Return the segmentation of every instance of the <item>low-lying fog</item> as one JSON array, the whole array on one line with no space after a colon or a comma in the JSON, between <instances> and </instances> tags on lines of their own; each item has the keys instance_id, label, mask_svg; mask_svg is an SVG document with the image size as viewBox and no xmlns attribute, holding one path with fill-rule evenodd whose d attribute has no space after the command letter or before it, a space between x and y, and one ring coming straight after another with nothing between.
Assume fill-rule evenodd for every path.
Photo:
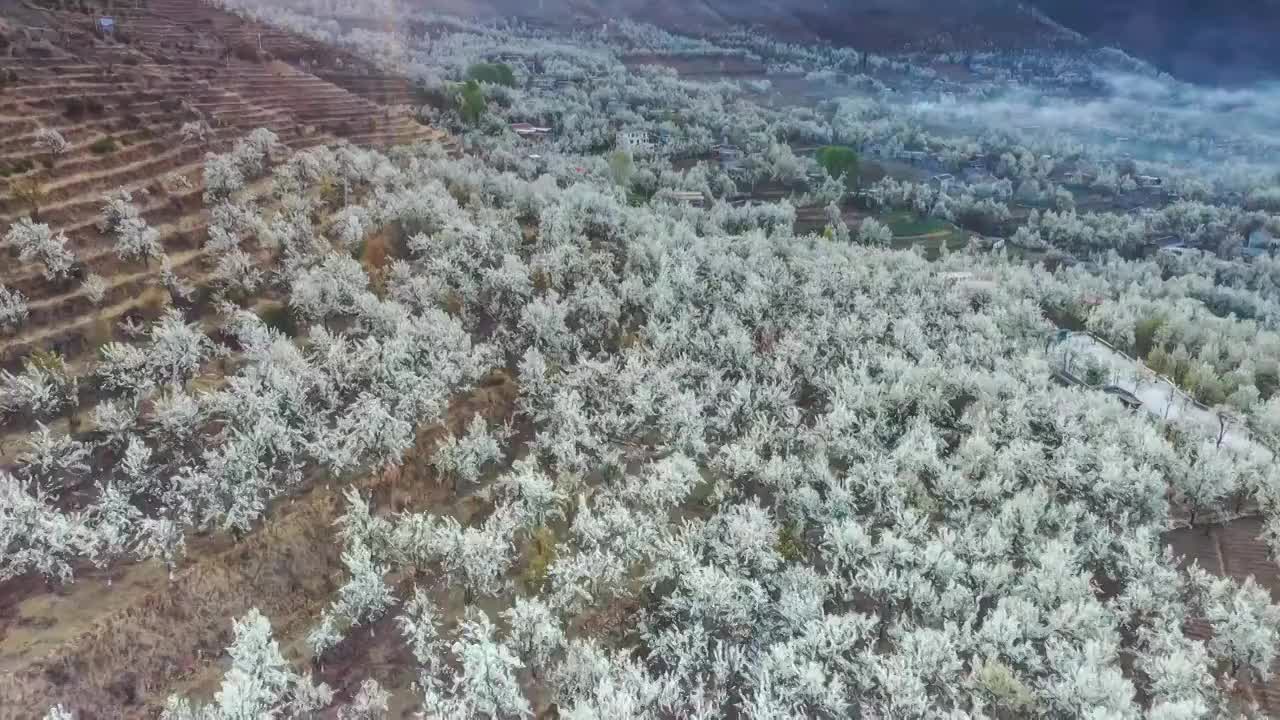
<instances>
[{"instance_id":1,"label":"low-lying fog","mask_svg":"<svg viewBox=\"0 0 1280 720\"><path fill-rule=\"evenodd\" d=\"M1196 172L1229 185L1241 184L1254 177L1274 178L1280 166L1280 84L1272 83L1229 89L1204 87L1181 82L1168 77L1115 72L1094 73L1102 88L1074 93L1061 88L1027 86L1012 88L984 97L953 97L912 102L905 108L929 127L974 133L1005 131L1033 144L1060 148L1075 143L1085 145L1099 158L1116 159L1126 157L1153 164L1153 171L1164 165Z\"/></svg>"}]
</instances>

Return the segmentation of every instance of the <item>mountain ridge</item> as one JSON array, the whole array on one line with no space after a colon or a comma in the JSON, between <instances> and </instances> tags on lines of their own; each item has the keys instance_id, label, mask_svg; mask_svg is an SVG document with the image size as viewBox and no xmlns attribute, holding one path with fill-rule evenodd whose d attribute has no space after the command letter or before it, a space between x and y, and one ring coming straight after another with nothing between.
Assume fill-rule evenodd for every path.
<instances>
[{"instance_id":1,"label":"mountain ridge","mask_svg":"<svg viewBox=\"0 0 1280 720\"><path fill-rule=\"evenodd\" d=\"M681 34L710 35L743 26L759 28L780 39L799 42L826 42L879 52L1036 49L1093 44L1114 46L1184 80L1213 84L1237 84L1280 79L1280 54L1271 49L1280 34L1280 0L1244 0L1210 5L1198 0L957 0L944 3L927 0L848 0L840 3L823 0L417 0L412 4L423 9L492 19L512 18L561 27L606 23L624 18L647 22Z\"/></svg>"},{"instance_id":2,"label":"mountain ridge","mask_svg":"<svg viewBox=\"0 0 1280 720\"><path fill-rule=\"evenodd\" d=\"M624 18L647 22L674 32L695 35L710 35L744 26L759 28L780 39L801 42L827 42L878 51L1014 49L1075 43L1079 40L1015 0L955 0L943 6L924 0L860 0L842 5L822 0L566 0L562 2L507 0L430 0L416 5L422 9L487 18L504 17L560 26L606 23Z\"/></svg>"},{"instance_id":3,"label":"mountain ridge","mask_svg":"<svg viewBox=\"0 0 1280 720\"><path fill-rule=\"evenodd\" d=\"M1280 0L1238 0L1232 3L1207 4L1197 0L1129 0L1123 3L1106 2L1101 0L1031 0L1035 6L1062 24L1099 43L1118 47L1182 79L1203 83L1230 84L1274 80L1280 76L1280 54L1272 49L1280 35Z\"/></svg>"}]
</instances>

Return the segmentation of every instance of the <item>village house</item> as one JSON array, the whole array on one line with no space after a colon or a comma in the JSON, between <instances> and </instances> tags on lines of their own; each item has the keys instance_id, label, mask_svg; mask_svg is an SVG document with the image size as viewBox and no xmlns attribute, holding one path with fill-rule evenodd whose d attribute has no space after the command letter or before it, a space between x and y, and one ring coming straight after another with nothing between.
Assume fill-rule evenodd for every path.
<instances>
[{"instance_id":1,"label":"village house","mask_svg":"<svg viewBox=\"0 0 1280 720\"><path fill-rule=\"evenodd\" d=\"M1275 238L1264 228L1259 228L1250 233L1242 250L1242 255L1250 259L1267 256L1270 252Z\"/></svg>"},{"instance_id":2,"label":"village house","mask_svg":"<svg viewBox=\"0 0 1280 720\"><path fill-rule=\"evenodd\" d=\"M523 138L543 138L550 134L552 129L548 127L542 127L523 122L510 124L511 130Z\"/></svg>"},{"instance_id":3,"label":"village house","mask_svg":"<svg viewBox=\"0 0 1280 720\"><path fill-rule=\"evenodd\" d=\"M617 133L616 140L616 148L628 151L635 155L648 154L654 150L654 144L647 130L625 130Z\"/></svg>"},{"instance_id":4,"label":"village house","mask_svg":"<svg viewBox=\"0 0 1280 720\"><path fill-rule=\"evenodd\" d=\"M663 196L670 199L675 202L691 205L695 207L702 207L705 203L705 198L701 192L691 191L671 191L663 193Z\"/></svg>"},{"instance_id":5,"label":"village house","mask_svg":"<svg viewBox=\"0 0 1280 720\"><path fill-rule=\"evenodd\" d=\"M923 164L928 158L928 154L923 151L907 151L905 150L898 153L897 157L899 160L913 164Z\"/></svg>"}]
</instances>

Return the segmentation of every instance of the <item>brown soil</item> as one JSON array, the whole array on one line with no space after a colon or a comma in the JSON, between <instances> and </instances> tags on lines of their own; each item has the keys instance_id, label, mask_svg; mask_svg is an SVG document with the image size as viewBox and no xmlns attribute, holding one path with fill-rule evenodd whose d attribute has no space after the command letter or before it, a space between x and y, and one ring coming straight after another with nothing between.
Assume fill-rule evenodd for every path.
<instances>
[{"instance_id":1,"label":"brown soil","mask_svg":"<svg viewBox=\"0 0 1280 720\"><path fill-rule=\"evenodd\" d=\"M766 78L766 67L758 62L734 56L688 57L664 55L631 55L624 59L626 65L631 68L647 65L658 65L673 68L683 77L716 79L730 77Z\"/></svg>"},{"instance_id":2,"label":"brown soil","mask_svg":"<svg viewBox=\"0 0 1280 720\"><path fill-rule=\"evenodd\" d=\"M29 158L33 167L24 174L44 188L39 219L66 233L79 260L111 285L102 307L91 306L77 282L54 284L42 279L39 267L6 259L0 266L0 282L27 295L31 310L30 322L16 334L0 338L0 365L14 370L32 350L53 347L64 352L74 373L87 373L97 346L120 338L114 326L125 315L155 316L159 265L121 262L95 226L102 194L119 186L134 190L134 200L160 237L180 276L200 288L207 285L209 263L201 247L209 217L200 203L202 158L206 151L223 151L253 127L269 127L291 148L302 149L346 137L357 144L392 145L442 137L412 119L281 62L246 62L222 56L227 46L263 30L194 0L155 0L144 10L120 9L116 22L133 36L133 49L90 43L79 45L73 58L57 62L25 57L0 57L0 69L14 69L20 79L0 99L0 167ZM172 690L203 689L202 677L216 686L232 619L255 605L271 618L282 638L301 637L342 574L331 523L342 511L341 486L316 482L307 490L279 501L263 527L236 544L221 535L189 538L185 567L171 579L156 562L106 568L78 567L76 584L52 590L40 579L24 578L0 584L0 719L37 717L60 702L85 717L150 717ZM417 447L405 470L356 480L355 485L407 506L428 499L438 489L416 457L429 455L442 431L438 425L421 430ZM450 416L508 415L515 395L510 382L501 378L454 404ZM72 148L49 168L30 149L38 127L58 128ZM201 115L215 127L208 143L184 145L176 133L181 123ZM281 59L310 44L282 32L263 32L263 47ZM86 20L80 15L33 11L31 21L70 31ZM0 183L0 228L29 210ZM25 427L10 422L0 438L0 465L11 461ZM119 141L115 152L95 155L88 146L107 135ZM89 97L97 108L72 116L67 109ZM90 413L97 395L88 387L79 417ZM188 189L166 187L178 175L187 178Z\"/></svg>"},{"instance_id":3,"label":"brown soil","mask_svg":"<svg viewBox=\"0 0 1280 720\"><path fill-rule=\"evenodd\" d=\"M1242 582L1250 576L1270 591L1273 602L1280 602L1280 567L1271 559L1266 545L1257 538L1263 531L1262 521L1257 518L1240 518L1223 525L1210 526L1206 528L1182 528L1167 533L1164 538L1176 555L1183 556L1185 564L1197 563L1207 571ZM1272 665L1272 681L1259 685L1250 682L1241 675L1243 689L1247 697L1257 701L1267 713L1273 716L1280 713L1280 666L1280 660ZM1212 634L1208 626L1198 622L1188 623L1187 635L1206 641Z\"/></svg>"},{"instance_id":4,"label":"brown soil","mask_svg":"<svg viewBox=\"0 0 1280 720\"><path fill-rule=\"evenodd\" d=\"M116 319L141 308L148 290L157 284L159 265L121 262L95 226L103 194L118 187L130 189L146 220L157 229L179 275L199 288L207 278L208 260L200 250L209 220L200 203L203 154L228 149L235 140L258 126L273 129L285 144L297 150L346 138L357 144L384 146L443 138L401 110L383 106L277 59L321 57L342 62L349 74L370 70L355 59L294 36L241 20L196 0L154 0L142 8L116 8L116 26L130 38L129 46L85 40L89 19L81 13L31 9L22 16L66 44L63 60L24 56L21 52L0 57L0 71L14 70L19 81L7 84L0 102L0 167L29 167L0 183L0 232L32 208L14 195L13 180L29 180L42 188L38 219L65 233L85 272L104 276L112 285L102 309L90 305L76 280L54 284L43 279L40 265L7 259L0 264L0 283L26 296L32 315L17 335L0 336L0 367L15 370L32 350L54 347L73 361L97 349L91 340L99 317ZM58 129L72 146L56 162L33 150L34 133L41 127ZM215 126L208 143L183 143L177 131L182 123L199 117ZM227 49L260 36L266 56L248 62L227 56ZM93 141L108 137L118 140L117 150L103 154L92 152ZM163 178L185 176L189 189L165 188Z\"/></svg>"},{"instance_id":5,"label":"brown soil","mask_svg":"<svg viewBox=\"0 0 1280 720\"><path fill-rule=\"evenodd\" d=\"M35 717L55 703L103 717L149 717L171 693L214 689L224 669L218 660L230 638L230 620L255 606L270 618L283 647L295 648L342 579L343 570L333 535L333 523L344 511L345 482L328 483L318 478L308 490L277 502L264 526L231 546L224 539L196 541L185 566L167 583L163 571L151 562L119 569L110 588L100 578L84 577L59 598L40 593L4 609L8 629L0 640L0 718ZM480 388L452 403L446 422L420 427L415 445L402 467L351 481L379 506L421 510L448 500L448 485L436 483L428 461L447 429L459 432L476 412L495 422L507 421L514 409L517 387L505 373L497 372Z\"/></svg>"}]
</instances>

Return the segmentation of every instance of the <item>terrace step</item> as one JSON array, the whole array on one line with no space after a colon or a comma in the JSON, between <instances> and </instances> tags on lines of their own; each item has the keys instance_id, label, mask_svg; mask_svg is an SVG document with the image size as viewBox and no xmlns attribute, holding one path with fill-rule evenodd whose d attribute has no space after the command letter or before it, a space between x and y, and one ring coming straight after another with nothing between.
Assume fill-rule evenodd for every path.
<instances>
[{"instance_id":1,"label":"terrace step","mask_svg":"<svg viewBox=\"0 0 1280 720\"><path fill-rule=\"evenodd\" d=\"M104 192L115 187L166 174L175 166L202 156L201 148L181 146L167 152L156 154L122 165L107 166L98 172L45 186L46 204L41 208L55 209L75 200L80 195L86 193ZM9 192L2 192L0 196L0 222L11 222L26 213L26 207ZM173 138L174 144L178 142L178 138Z\"/></svg>"}]
</instances>

